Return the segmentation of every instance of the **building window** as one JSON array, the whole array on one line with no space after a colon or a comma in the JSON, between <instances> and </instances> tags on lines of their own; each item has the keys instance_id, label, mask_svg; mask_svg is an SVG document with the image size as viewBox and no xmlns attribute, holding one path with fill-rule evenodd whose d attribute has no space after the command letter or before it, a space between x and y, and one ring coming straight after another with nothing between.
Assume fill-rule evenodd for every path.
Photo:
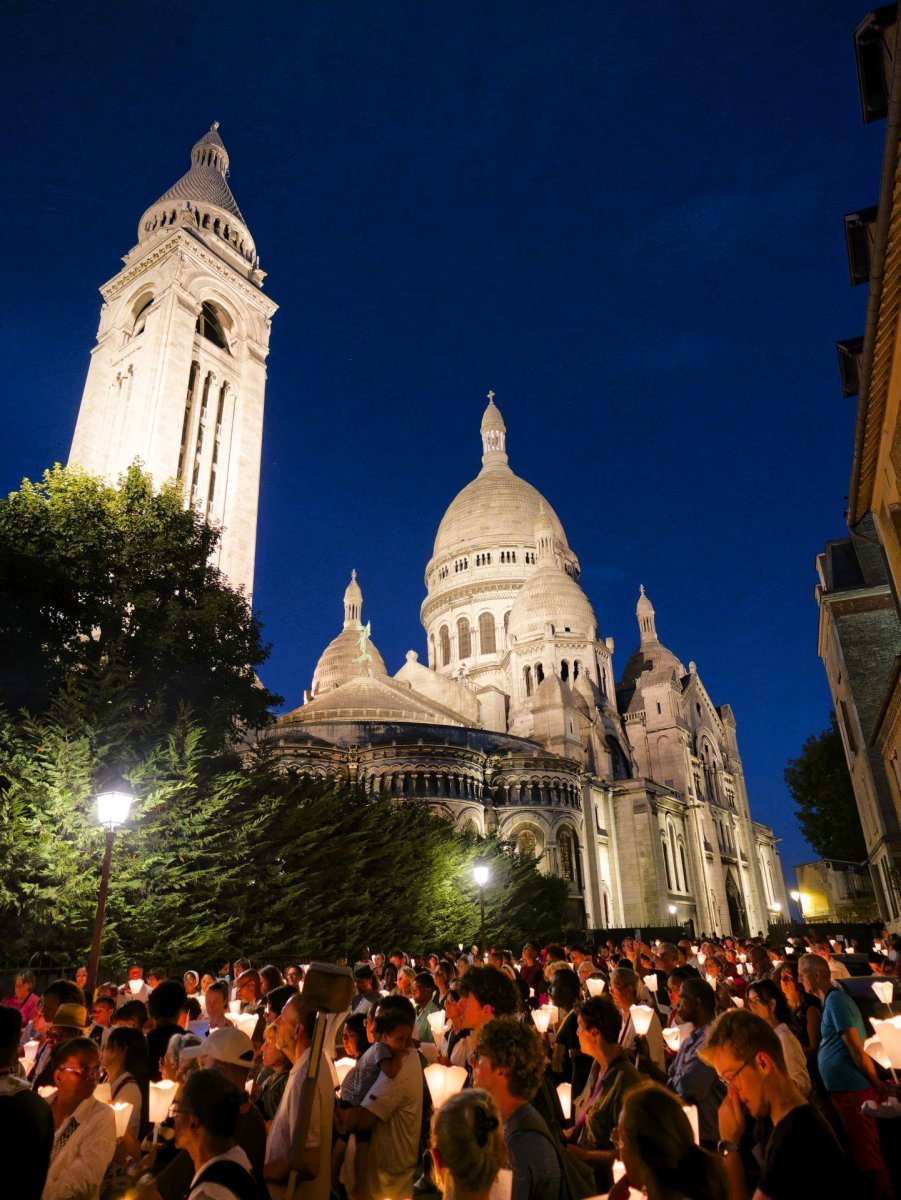
<instances>
[{"instance_id":1,"label":"building window","mask_svg":"<svg viewBox=\"0 0 901 1200\"><path fill-rule=\"evenodd\" d=\"M458 653L460 659L472 656L472 643L470 625L468 619L461 617L457 623Z\"/></svg>"},{"instance_id":2,"label":"building window","mask_svg":"<svg viewBox=\"0 0 901 1200\"><path fill-rule=\"evenodd\" d=\"M533 688L531 666L525 666L524 671L524 682L526 694L527 697L531 697Z\"/></svg>"},{"instance_id":3,"label":"building window","mask_svg":"<svg viewBox=\"0 0 901 1200\"><path fill-rule=\"evenodd\" d=\"M221 320L212 304L204 301L196 325L196 332L219 348L228 352L229 348Z\"/></svg>"},{"instance_id":4,"label":"building window","mask_svg":"<svg viewBox=\"0 0 901 1200\"><path fill-rule=\"evenodd\" d=\"M494 618L491 613L482 613L479 618L479 633L480 651L484 654L492 654L496 653L496 634Z\"/></svg>"},{"instance_id":5,"label":"building window","mask_svg":"<svg viewBox=\"0 0 901 1200\"><path fill-rule=\"evenodd\" d=\"M449 664L451 651L450 646L450 638L447 626L442 626L439 632L439 639L441 658L441 665L446 666Z\"/></svg>"}]
</instances>

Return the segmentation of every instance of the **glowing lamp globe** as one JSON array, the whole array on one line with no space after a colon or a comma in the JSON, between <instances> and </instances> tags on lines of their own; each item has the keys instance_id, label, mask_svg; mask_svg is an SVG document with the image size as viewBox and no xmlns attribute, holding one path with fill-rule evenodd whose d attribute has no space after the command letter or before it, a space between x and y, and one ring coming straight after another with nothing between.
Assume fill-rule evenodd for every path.
<instances>
[{"instance_id":1,"label":"glowing lamp globe","mask_svg":"<svg viewBox=\"0 0 901 1200\"><path fill-rule=\"evenodd\" d=\"M638 1036L646 1036L650 1027L651 1021L654 1015L654 1009L646 1005L631 1005L630 1009L633 1025L635 1032Z\"/></svg>"},{"instance_id":2,"label":"glowing lamp globe","mask_svg":"<svg viewBox=\"0 0 901 1200\"><path fill-rule=\"evenodd\" d=\"M424 1074L432 1099L434 1107L438 1109L451 1096L461 1091L466 1081L467 1075L466 1068L454 1066L446 1067L438 1063L432 1063L425 1068Z\"/></svg>"},{"instance_id":3,"label":"glowing lamp globe","mask_svg":"<svg viewBox=\"0 0 901 1200\"><path fill-rule=\"evenodd\" d=\"M107 778L98 790L97 798L97 816L99 824L113 831L127 820L134 795L131 785L119 774Z\"/></svg>"},{"instance_id":4,"label":"glowing lamp globe","mask_svg":"<svg viewBox=\"0 0 901 1200\"><path fill-rule=\"evenodd\" d=\"M487 866L483 863L476 863L473 868L473 877L475 882L480 888L487 884L489 877L489 871Z\"/></svg>"}]
</instances>

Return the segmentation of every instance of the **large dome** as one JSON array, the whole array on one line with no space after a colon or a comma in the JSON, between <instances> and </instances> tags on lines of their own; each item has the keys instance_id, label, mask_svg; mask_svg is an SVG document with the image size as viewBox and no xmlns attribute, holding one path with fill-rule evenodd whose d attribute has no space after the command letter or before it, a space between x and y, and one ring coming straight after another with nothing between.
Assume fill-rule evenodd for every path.
<instances>
[{"instance_id":1,"label":"large dome","mask_svg":"<svg viewBox=\"0 0 901 1200\"><path fill-rule=\"evenodd\" d=\"M388 673L381 655L369 637L369 625L364 629L361 619L363 598L354 570L344 596L344 626L340 634L331 641L322 654L314 672L311 690L313 697L317 697L356 677L386 677Z\"/></svg>"},{"instance_id":2,"label":"large dome","mask_svg":"<svg viewBox=\"0 0 901 1200\"><path fill-rule=\"evenodd\" d=\"M561 550L569 550L562 524L547 502L533 486L513 473L509 466L505 446L506 431L502 416L490 393L488 406L482 418L483 467L478 476L458 493L446 511L437 531L433 553L433 561L477 545L508 546L533 546L534 528L542 507L553 525L555 538Z\"/></svg>"},{"instance_id":3,"label":"large dome","mask_svg":"<svg viewBox=\"0 0 901 1200\"><path fill-rule=\"evenodd\" d=\"M439 526L434 545L433 558L439 558L480 543L520 545L534 545L534 528L542 503L553 525L557 540L568 549L565 533L559 519L538 491L530 484L516 475L504 464L493 464L483 468L479 475L458 493L447 510Z\"/></svg>"}]
</instances>

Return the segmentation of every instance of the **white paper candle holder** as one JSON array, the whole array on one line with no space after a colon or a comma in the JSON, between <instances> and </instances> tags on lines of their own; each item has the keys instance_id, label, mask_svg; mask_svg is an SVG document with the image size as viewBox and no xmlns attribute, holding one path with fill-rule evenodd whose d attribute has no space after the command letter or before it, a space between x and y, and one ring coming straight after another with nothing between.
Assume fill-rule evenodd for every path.
<instances>
[{"instance_id":1,"label":"white paper candle holder","mask_svg":"<svg viewBox=\"0 0 901 1200\"><path fill-rule=\"evenodd\" d=\"M447 1067L438 1063L433 1063L425 1068L424 1074L432 1099L434 1107L438 1109L451 1096L462 1090L467 1078L467 1070L463 1067L451 1066Z\"/></svg>"},{"instance_id":2,"label":"white paper candle holder","mask_svg":"<svg viewBox=\"0 0 901 1200\"><path fill-rule=\"evenodd\" d=\"M346 1077L350 1071L356 1064L356 1060L350 1057L343 1057L334 1061L334 1065L338 1078L339 1086L343 1086Z\"/></svg>"},{"instance_id":3,"label":"white paper candle holder","mask_svg":"<svg viewBox=\"0 0 901 1200\"><path fill-rule=\"evenodd\" d=\"M649 991L655 994L658 992L659 980L655 972L643 977L643 983Z\"/></svg>"},{"instance_id":4,"label":"white paper candle holder","mask_svg":"<svg viewBox=\"0 0 901 1200\"><path fill-rule=\"evenodd\" d=\"M567 1082L562 1082L557 1087L557 1092L560 1102L564 1120L569 1120L572 1112L572 1085Z\"/></svg>"},{"instance_id":5,"label":"white paper candle holder","mask_svg":"<svg viewBox=\"0 0 901 1200\"><path fill-rule=\"evenodd\" d=\"M639 1036L646 1036L650 1027L651 1021L654 1015L654 1009L649 1006L643 1005L631 1005L630 1008L633 1026L635 1033Z\"/></svg>"},{"instance_id":6,"label":"white paper candle holder","mask_svg":"<svg viewBox=\"0 0 901 1200\"><path fill-rule=\"evenodd\" d=\"M123 1101L121 1102L114 1102L109 1105L114 1114L116 1125L116 1137L118 1139L124 1136L128 1129L128 1125L133 1111L133 1104Z\"/></svg>"},{"instance_id":7,"label":"white paper candle holder","mask_svg":"<svg viewBox=\"0 0 901 1200\"><path fill-rule=\"evenodd\" d=\"M258 1015L251 1013L243 1014L231 1012L225 1016L233 1026L251 1038L257 1026L259 1019Z\"/></svg>"},{"instance_id":8,"label":"white paper candle holder","mask_svg":"<svg viewBox=\"0 0 901 1200\"><path fill-rule=\"evenodd\" d=\"M890 980L880 980L872 983L872 989L877 996L884 1004L889 1005L892 1003L894 995L894 983Z\"/></svg>"},{"instance_id":9,"label":"white paper candle holder","mask_svg":"<svg viewBox=\"0 0 901 1200\"><path fill-rule=\"evenodd\" d=\"M602 978L595 978L589 977L585 982L589 994L593 997L600 996L604 991L607 982Z\"/></svg>"},{"instance_id":10,"label":"white paper candle holder","mask_svg":"<svg viewBox=\"0 0 901 1200\"><path fill-rule=\"evenodd\" d=\"M444 1031L447 1021L446 1014L442 1011L438 1011L428 1015L428 1021L433 1038L437 1039Z\"/></svg>"},{"instance_id":11,"label":"white paper candle holder","mask_svg":"<svg viewBox=\"0 0 901 1200\"><path fill-rule=\"evenodd\" d=\"M149 1083L149 1120L151 1124L157 1125L167 1119L171 1105L174 1100L176 1090L178 1085L172 1080L162 1080Z\"/></svg>"}]
</instances>

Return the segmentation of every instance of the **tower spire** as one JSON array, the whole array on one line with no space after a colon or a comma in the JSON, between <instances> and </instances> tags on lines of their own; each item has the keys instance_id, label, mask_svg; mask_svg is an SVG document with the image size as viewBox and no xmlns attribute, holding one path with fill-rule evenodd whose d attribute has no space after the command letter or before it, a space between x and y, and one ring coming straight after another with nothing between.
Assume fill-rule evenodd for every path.
<instances>
[{"instance_id":1,"label":"tower spire","mask_svg":"<svg viewBox=\"0 0 901 1200\"><path fill-rule=\"evenodd\" d=\"M640 585L640 595L637 603L636 612L640 633L640 641L642 645L658 641L655 623L655 611L645 592L644 586Z\"/></svg>"},{"instance_id":2,"label":"tower spire","mask_svg":"<svg viewBox=\"0 0 901 1200\"><path fill-rule=\"evenodd\" d=\"M489 402L484 412L481 424L481 431L483 450L483 465L487 466L493 464L506 464L508 460L505 448L506 428L500 411L494 403L495 392L490 391L486 394Z\"/></svg>"},{"instance_id":3,"label":"tower spire","mask_svg":"<svg viewBox=\"0 0 901 1200\"><path fill-rule=\"evenodd\" d=\"M362 590L356 580L356 572L354 568L351 573L351 578L344 594L344 628L361 629L362 598Z\"/></svg>"}]
</instances>

